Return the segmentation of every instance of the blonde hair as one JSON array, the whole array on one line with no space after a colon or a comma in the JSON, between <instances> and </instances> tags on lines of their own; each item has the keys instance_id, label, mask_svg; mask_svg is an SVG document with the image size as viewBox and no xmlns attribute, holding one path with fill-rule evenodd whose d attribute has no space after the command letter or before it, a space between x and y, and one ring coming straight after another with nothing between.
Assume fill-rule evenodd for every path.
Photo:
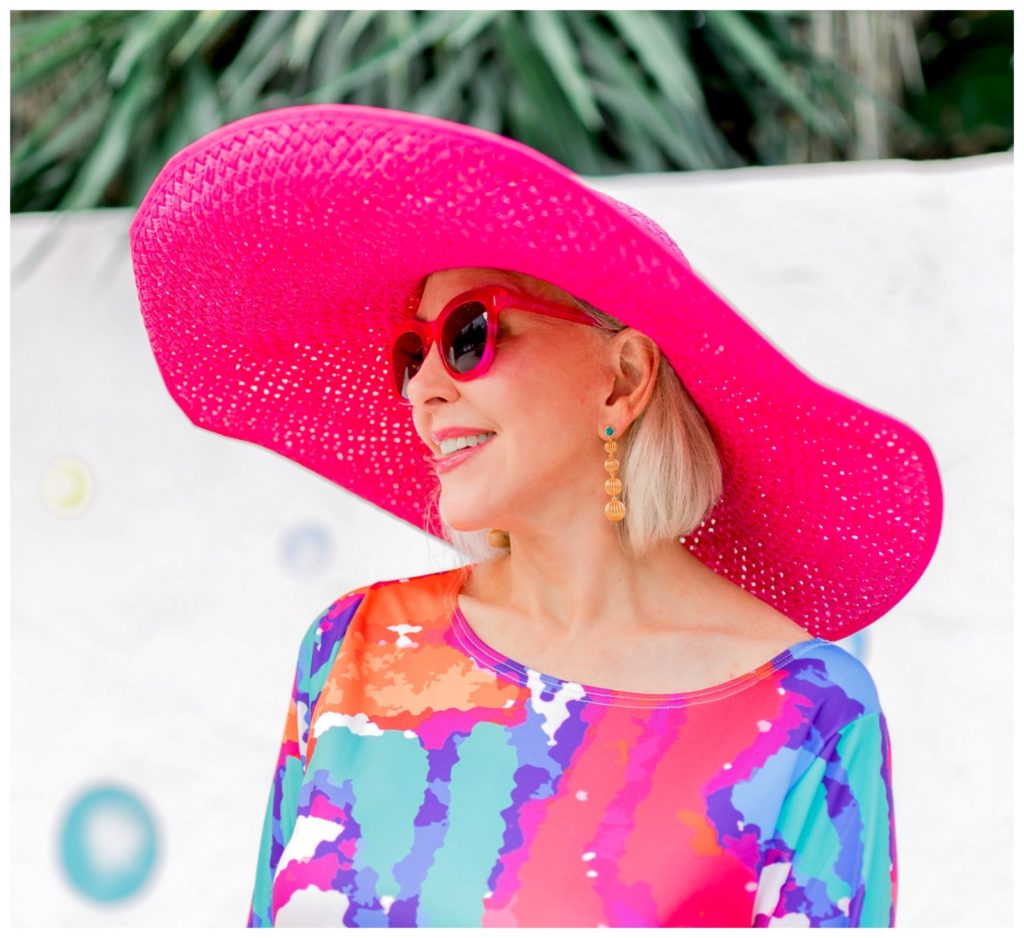
<instances>
[{"instance_id":1,"label":"blonde hair","mask_svg":"<svg viewBox=\"0 0 1024 938\"><path fill-rule=\"evenodd\" d=\"M623 482L622 500L627 507L625 520L615 524L621 548L626 556L640 557L669 539L677 541L697 528L718 501L722 491L722 475L719 457L706 421L665 355L661 354L655 388L646 408L619 440L618 456L621 466L618 474ZM439 513L438 502L441 489L440 481L429 497L426 515L427 530L436 534L475 564L484 564L507 554L512 548L491 546L487 530L464 532L451 528ZM569 294L574 304L593 318L595 327L609 339L628 327L624 323ZM608 498L603 489L595 493L594 512L602 512ZM533 281L524 275L517 275L518 280Z\"/></svg>"}]
</instances>

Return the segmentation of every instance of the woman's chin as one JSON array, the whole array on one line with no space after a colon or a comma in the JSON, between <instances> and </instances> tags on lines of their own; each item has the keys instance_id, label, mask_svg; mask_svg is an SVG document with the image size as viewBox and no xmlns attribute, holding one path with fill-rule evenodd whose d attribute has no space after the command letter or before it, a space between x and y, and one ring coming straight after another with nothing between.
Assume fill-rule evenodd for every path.
<instances>
[{"instance_id":1,"label":"woman's chin","mask_svg":"<svg viewBox=\"0 0 1024 938\"><path fill-rule=\"evenodd\" d=\"M494 513L489 510L483 510L483 506L478 503L474 505L469 503L469 499L462 500L460 496L447 496L442 489L438 502L438 510L445 523L450 529L463 533L467 533L484 529L489 530L497 526L494 522Z\"/></svg>"}]
</instances>

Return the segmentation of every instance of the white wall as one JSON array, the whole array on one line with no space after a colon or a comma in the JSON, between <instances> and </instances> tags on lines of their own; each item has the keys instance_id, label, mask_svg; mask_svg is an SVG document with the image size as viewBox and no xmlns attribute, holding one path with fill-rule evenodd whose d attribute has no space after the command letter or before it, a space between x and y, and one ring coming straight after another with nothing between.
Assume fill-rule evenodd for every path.
<instances>
[{"instance_id":1,"label":"white wall","mask_svg":"<svg viewBox=\"0 0 1024 938\"><path fill-rule=\"evenodd\" d=\"M157 373L138 312L127 247L128 211L16 216L13 221L12 434L12 900L15 925L241 925L247 912L262 819L300 638L310 621L341 592L377 580L448 568L460 558L421 532L263 449L199 431L175 408ZM890 161L601 179L593 183L653 216L678 240L696 268L760 329L817 378L912 424L934 446L945 484L945 523L936 557L916 590L867 632L861 651L879 686L893 736L901 925L1009 925L1011 921L1012 818L1011 473L1011 154L929 163ZM57 840L67 810L86 790L107 781L134 791L156 821L160 856L147 886L129 902L102 906L82 898L62 876Z\"/></svg>"}]
</instances>

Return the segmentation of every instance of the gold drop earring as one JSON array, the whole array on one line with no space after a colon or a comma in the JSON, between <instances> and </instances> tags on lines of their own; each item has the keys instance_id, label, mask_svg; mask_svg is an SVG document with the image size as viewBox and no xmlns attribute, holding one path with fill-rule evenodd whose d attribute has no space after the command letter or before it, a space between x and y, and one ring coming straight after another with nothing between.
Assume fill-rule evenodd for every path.
<instances>
[{"instance_id":1,"label":"gold drop earring","mask_svg":"<svg viewBox=\"0 0 1024 938\"><path fill-rule=\"evenodd\" d=\"M604 446L607 456L604 465L610 476L605 482L605 491L611 498L605 506L605 514L609 521L620 522L625 518L626 510L624 504L616 497L622 492L623 486L622 480L616 476L620 466L619 460L616 458L617 444L614 440L614 427L606 426L604 432L605 442Z\"/></svg>"}]
</instances>

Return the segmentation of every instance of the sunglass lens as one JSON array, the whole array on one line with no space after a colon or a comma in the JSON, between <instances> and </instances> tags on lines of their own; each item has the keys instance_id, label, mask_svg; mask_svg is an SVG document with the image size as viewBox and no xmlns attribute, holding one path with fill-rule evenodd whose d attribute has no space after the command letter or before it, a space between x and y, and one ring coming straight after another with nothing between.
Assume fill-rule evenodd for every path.
<instances>
[{"instance_id":1,"label":"sunglass lens","mask_svg":"<svg viewBox=\"0 0 1024 938\"><path fill-rule=\"evenodd\" d=\"M421 367L424 359L422 339L416 332L405 332L395 342L392 357L395 384L404 399L408 399L408 383Z\"/></svg>"},{"instance_id":2,"label":"sunglass lens","mask_svg":"<svg viewBox=\"0 0 1024 938\"><path fill-rule=\"evenodd\" d=\"M466 374L478 366L484 357L487 335L487 307L480 301L470 301L458 307L450 314L445 323L442 336L442 348L452 369L460 374Z\"/></svg>"}]
</instances>

